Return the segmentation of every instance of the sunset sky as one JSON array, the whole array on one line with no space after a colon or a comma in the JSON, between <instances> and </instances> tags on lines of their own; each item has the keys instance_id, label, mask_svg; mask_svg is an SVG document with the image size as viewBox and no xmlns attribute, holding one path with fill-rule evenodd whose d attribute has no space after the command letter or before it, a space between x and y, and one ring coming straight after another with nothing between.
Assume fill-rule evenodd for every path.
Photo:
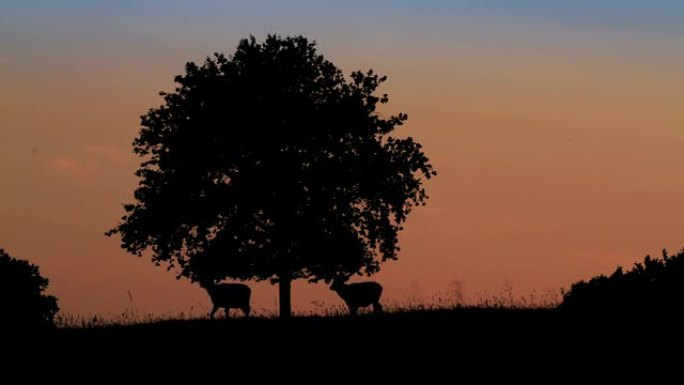
<instances>
[{"instance_id":1,"label":"sunset sky","mask_svg":"<svg viewBox=\"0 0 684 385\"><path fill-rule=\"evenodd\" d=\"M156 314L209 311L207 293L144 259L128 255L103 232L117 224L138 183L134 173L140 162L130 149L139 128L139 116L162 102L157 92L174 89L173 76L182 72L186 61L199 61L214 52L232 53L241 37L301 34L317 41L319 51L346 72L370 68L389 77L382 90L391 96L384 113L407 112L409 123L399 131L421 142L440 175L428 182L429 204L414 211L400 236L400 260L388 263L374 279L385 285L384 301L389 304L444 296L458 280L469 303L511 287L517 296L561 290L577 280L612 271L618 265L628 267L648 254L658 255L663 247L675 252L684 246L684 4L679 0L499 0L203 1L0 0L0 246L12 256L37 263L64 311L84 315L114 315L131 308ZM293 308L306 311L342 303L327 287L298 281L293 290ZM254 307L275 311L277 288L267 283L252 284Z\"/></svg>"}]
</instances>

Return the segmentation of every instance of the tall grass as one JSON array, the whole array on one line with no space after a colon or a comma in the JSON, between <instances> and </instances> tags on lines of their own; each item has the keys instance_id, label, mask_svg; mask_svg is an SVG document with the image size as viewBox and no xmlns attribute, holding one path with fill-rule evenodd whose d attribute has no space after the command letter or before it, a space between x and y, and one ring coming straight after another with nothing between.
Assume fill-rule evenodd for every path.
<instances>
[{"instance_id":1,"label":"tall grass","mask_svg":"<svg viewBox=\"0 0 684 385\"><path fill-rule=\"evenodd\" d=\"M402 300L382 300L385 313L400 313L426 311L456 310L469 308L488 309L547 309L554 308L560 304L562 296L560 291L548 290L540 293L534 292L526 296L515 295L512 285L506 284L501 292L497 294L491 294L486 291L475 295L474 300L468 300L463 293L462 287L458 281L454 280L447 291L434 294L429 300L424 300L415 295ZM56 325L61 328L94 328L112 326L120 326L168 321L175 321L208 319L209 310L202 306L192 307L188 310L175 313L156 314L140 311L134 303L132 298L129 294L130 303L129 307L121 313L113 314L96 315L91 317L65 312L59 312L55 318ZM347 307L340 303L329 304L324 301L312 301L308 310L293 312L294 317L336 317L348 315ZM253 309L251 317L271 319L278 317L277 310L260 308ZM237 310L233 310L229 313L228 318L240 318L244 316ZM360 314L368 314L372 312L371 308L360 309ZM218 319L224 318L225 315L221 309L217 314Z\"/></svg>"},{"instance_id":2,"label":"tall grass","mask_svg":"<svg viewBox=\"0 0 684 385\"><path fill-rule=\"evenodd\" d=\"M176 313L157 314L142 312L135 309L129 308L118 314L114 314L108 313L103 315L85 316L67 312L59 312L55 318L55 323L58 328L90 328L112 326L121 326L145 323L153 323L162 321L179 320L188 320L206 318L206 316L201 316L192 308L186 312L183 311Z\"/></svg>"}]
</instances>

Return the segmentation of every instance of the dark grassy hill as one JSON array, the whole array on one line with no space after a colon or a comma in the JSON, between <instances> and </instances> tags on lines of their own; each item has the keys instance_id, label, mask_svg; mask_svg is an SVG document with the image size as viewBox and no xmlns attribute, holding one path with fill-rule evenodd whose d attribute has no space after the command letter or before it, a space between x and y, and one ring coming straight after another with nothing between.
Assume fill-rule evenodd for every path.
<instances>
[{"instance_id":1,"label":"dark grassy hill","mask_svg":"<svg viewBox=\"0 0 684 385\"><path fill-rule=\"evenodd\" d=\"M121 376L138 383L148 376L158 382L161 377L173 380L211 378L223 380L245 376L258 383L275 378L309 382L363 382L370 373L377 378L413 378L422 383L442 383L444 378L461 379L474 374L481 377L469 379L477 383L496 378L543 378L547 374L571 378L585 373L642 370L669 357L677 358L681 339L680 326L684 317L672 312L655 314L633 313L610 314L566 312L555 309L504 309L461 308L450 310L412 311L360 316L296 317L286 321L268 318L242 318L223 320L173 320L122 326L106 326L59 329L39 339L25 339L12 350L3 345L4 352L12 351L13 358L25 362L42 362L36 368L50 367L62 377L88 370L99 376Z\"/></svg>"},{"instance_id":2,"label":"dark grassy hill","mask_svg":"<svg viewBox=\"0 0 684 385\"><path fill-rule=\"evenodd\" d=\"M632 312L613 313L581 312L566 312L556 309L505 309L459 308L460 309L412 311L359 316L295 317L288 320L269 318L238 318L210 320L206 319L168 321L120 326L102 326L86 328L66 328L56 330L48 340L54 346L121 347L144 344L153 347L173 347L210 348L220 346L241 351L261 351L263 346L320 347L331 352L339 347L360 347L371 346L377 349L390 351L404 347L429 348L440 345L477 350L484 345L498 347L511 345L568 346L591 343L596 339L603 341L617 341L640 329L674 327L684 318L675 312L648 313Z\"/></svg>"}]
</instances>

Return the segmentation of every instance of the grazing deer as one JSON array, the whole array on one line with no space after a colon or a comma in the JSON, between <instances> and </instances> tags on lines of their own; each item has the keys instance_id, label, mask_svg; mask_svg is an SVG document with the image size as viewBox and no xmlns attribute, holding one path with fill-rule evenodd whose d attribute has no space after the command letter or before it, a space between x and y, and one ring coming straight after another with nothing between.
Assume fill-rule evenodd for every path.
<instances>
[{"instance_id":1,"label":"grazing deer","mask_svg":"<svg viewBox=\"0 0 684 385\"><path fill-rule=\"evenodd\" d=\"M382 312L382 307L379 300L383 290L382 286L376 282L368 282L345 284L344 281L334 280L330 288L332 290L337 292L349 308L350 314L352 316L356 315L359 307L363 307L372 306L375 313Z\"/></svg>"},{"instance_id":2,"label":"grazing deer","mask_svg":"<svg viewBox=\"0 0 684 385\"><path fill-rule=\"evenodd\" d=\"M236 283L228 283L216 284L212 281L208 283L201 283L200 286L204 288L208 293L214 306L210 314L210 318L213 319L215 314L219 308L224 308L226 318L228 317L230 308L234 308L241 309L247 317L251 311L250 304L251 290L247 285Z\"/></svg>"}]
</instances>

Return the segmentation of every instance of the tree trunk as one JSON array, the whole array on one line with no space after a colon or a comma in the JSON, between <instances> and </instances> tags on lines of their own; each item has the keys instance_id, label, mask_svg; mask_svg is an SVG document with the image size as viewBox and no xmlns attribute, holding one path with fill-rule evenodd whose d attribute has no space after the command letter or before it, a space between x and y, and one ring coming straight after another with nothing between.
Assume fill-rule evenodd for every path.
<instances>
[{"instance_id":1,"label":"tree trunk","mask_svg":"<svg viewBox=\"0 0 684 385\"><path fill-rule=\"evenodd\" d=\"M281 274L279 278L279 301L280 305L279 314L281 319L285 319L291 317L291 278L289 274Z\"/></svg>"}]
</instances>

